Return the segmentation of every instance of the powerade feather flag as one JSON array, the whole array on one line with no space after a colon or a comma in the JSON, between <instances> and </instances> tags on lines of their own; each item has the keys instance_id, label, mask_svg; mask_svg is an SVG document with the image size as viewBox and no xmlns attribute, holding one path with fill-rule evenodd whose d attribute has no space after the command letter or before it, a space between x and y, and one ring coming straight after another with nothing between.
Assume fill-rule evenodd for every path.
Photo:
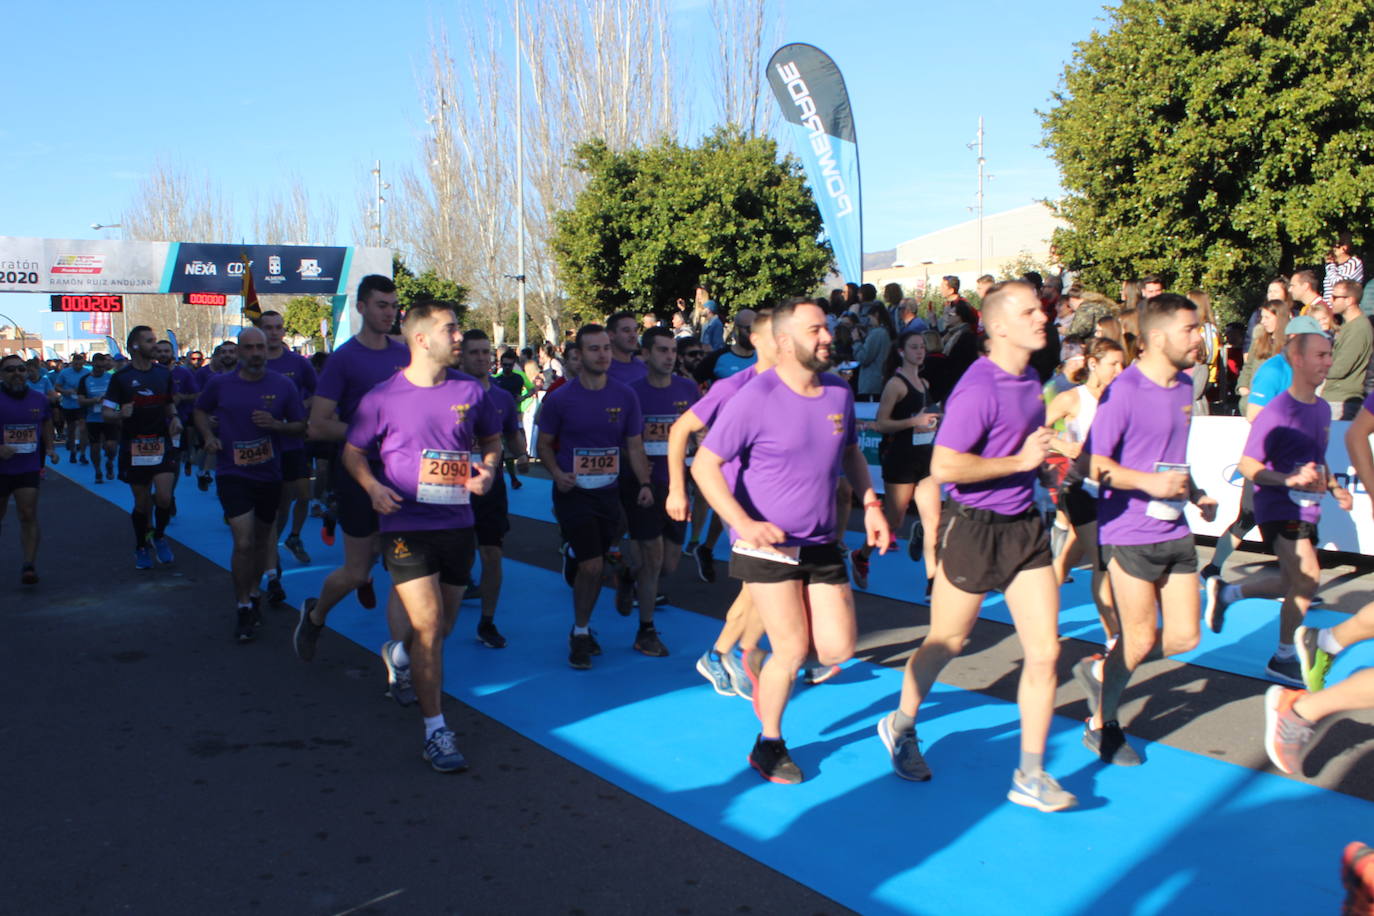
<instances>
[{"instance_id":1,"label":"powerade feather flag","mask_svg":"<svg viewBox=\"0 0 1374 916\"><path fill-rule=\"evenodd\" d=\"M792 126L796 143L841 274L847 282L862 283L862 231L859 165L855 129L846 87L839 69L829 56L811 44L795 43L778 48L768 63L767 76L784 118Z\"/></svg>"}]
</instances>

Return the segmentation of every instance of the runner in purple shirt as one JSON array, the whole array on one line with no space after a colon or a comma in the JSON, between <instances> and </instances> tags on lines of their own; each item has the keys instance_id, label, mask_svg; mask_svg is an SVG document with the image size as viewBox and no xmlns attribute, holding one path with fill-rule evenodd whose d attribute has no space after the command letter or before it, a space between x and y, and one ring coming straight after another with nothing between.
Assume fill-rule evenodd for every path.
<instances>
[{"instance_id":1,"label":"runner in purple shirt","mask_svg":"<svg viewBox=\"0 0 1374 916\"><path fill-rule=\"evenodd\" d=\"M356 306L362 323L357 333L331 354L318 381L309 412L308 437L311 441L343 443L353 414L365 394L411 362L408 348L388 336L397 316L398 298L392 279L379 275L368 275L359 283ZM330 461L339 525L344 533L344 563L325 578L318 596L304 601L294 640L295 652L304 661L313 659L316 641L330 610L356 588L361 606L370 609L377 605L370 574L379 552L377 515L368 496L339 462ZM408 682L391 683L392 696L403 706L416 702ZM321 533L326 544L334 543L332 519L325 518Z\"/></svg>"},{"instance_id":2,"label":"runner in purple shirt","mask_svg":"<svg viewBox=\"0 0 1374 916\"><path fill-rule=\"evenodd\" d=\"M58 460L52 429L52 405L44 394L29 388L25 361L20 355L11 353L0 359L0 520L4 519L12 493L20 523L20 537L23 554L20 583L33 586L39 581L35 566L40 534L38 522L38 497L44 455L55 465Z\"/></svg>"},{"instance_id":3,"label":"runner in purple shirt","mask_svg":"<svg viewBox=\"0 0 1374 916\"><path fill-rule=\"evenodd\" d=\"M237 367L237 344L232 341L224 341L213 349L210 361L194 373L197 392L203 391L214 376L234 371ZM198 488L203 492L208 491L213 481L210 471L215 462L215 456L205 453L197 432L197 454L192 456L193 460L201 469L197 477Z\"/></svg>"},{"instance_id":4,"label":"runner in purple shirt","mask_svg":"<svg viewBox=\"0 0 1374 916\"><path fill-rule=\"evenodd\" d=\"M638 324L632 312L622 311L614 314L607 320L606 329L611 338L612 358L608 368L609 378L614 381L627 386L644 378L648 371L645 362L637 355L640 351L640 343L638 337Z\"/></svg>"},{"instance_id":5,"label":"runner in purple shirt","mask_svg":"<svg viewBox=\"0 0 1374 916\"><path fill-rule=\"evenodd\" d=\"M281 449L283 436L299 436L305 429L305 414L296 387L283 376L266 370L267 338L260 329L249 327L240 331L238 370L212 378L196 402L194 418L208 454L216 456L217 494L233 539L231 570L236 600L236 638L241 642L252 641L261 622L259 583L264 571L273 564L276 549L275 520L282 489ZM212 429L211 416L217 421Z\"/></svg>"},{"instance_id":6,"label":"runner in purple shirt","mask_svg":"<svg viewBox=\"0 0 1374 916\"><path fill-rule=\"evenodd\" d=\"M311 467L302 437L284 437L282 443L282 470L283 492L277 515L277 538L286 533L284 544L299 564L308 565L311 559L301 540L301 534L307 515L310 496ZM267 369L286 377L296 388L307 414L317 386L316 372L309 360L284 346L285 329L283 316L278 311L263 311L258 325L267 337L268 354ZM280 582L280 550L275 550L271 567L267 571L269 597L275 602L285 601L285 594Z\"/></svg>"},{"instance_id":7,"label":"runner in purple shirt","mask_svg":"<svg viewBox=\"0 0 1374 916\"><path fill-rule=\"evenodd\" d=\"M657 602L661 578L672 574L679 563L686 525L670 517L665 508L668 486L668 433L673 424L699 397L695 382L673 374L676 357L676 346L671 330L655 326L645 331L642 340L647 376L629 385L639 402L644 421L643 444L650 464L653 502L650 506L639 506L637 489L630 478L623 476L622 501L628 524L629 537L639 544L638 565L633 574L623 576L617 607L632 598L631 589L637 590L641 628L652 627L654 608ZM636 641L636 649L650 656L666 655L666 649L648 638Z\"/></svg>"},{"instance_id":8,"label":"runner in purple shirt","mask_svg":"<svg viewBox=\"0 0 1374 916\"><path fill-rule=\"evenodd\" d=\"M488 493L473 496L474 528L478 553L481 559L481 581L475 587L482 605L476 633L478 641L490 648L504 648L508 642L493 622L503 582L503 558L504 536L510 531L508 493L503 474L497 474ZM528 471L529 463L528 445L514 396L491 381L493 350L489 336L479 327L464 332L460 368L479 382L494 405L500 420L505 455L522 475Z\"/></svg>"},{"instance_id":9,"label":"runner in purple shirt","mask_svg":"<svg viewBox=\"0 0 1374 916\"><path fill-rule=\"evenodd\" d=\"M582 356L579 376L546 395L539 415L538 458L554 480L553 507L565 545L565 578L570 567L576 567L572 575L574 626L569 638L569 665L578 670L588 669L600 649L589 627L592 611L601 589L605 555L622 528L622 510L619 495L621 468L628 466L636 492L635 502L642 507L652 503L651 473L642 442L643 421L637 398L626 386L610 380L607 374L612 357L609 334L599 324L580 327L576 339ZM636 639L658 639L652 628L639 632Z\"/></svg>"},{"instance_id":10,"label":"runner in purple shirt","mask_svg":"<svg viewBox=\"0 0 1374 916\"><path fill-rule=\"evenodd\" d=\"M1142 762L1118 723L1119 699L1134 670L1145 660L1193 650L1199 639L1199 568L1195 544L1183 511L1190 501L1209 522L1215 515L1218 503L1194 485L1187 464L1187 442L1193 402L1191 382L1183 372L1196 364L1202 341L1196 305L1183 296L1167 293L1149 299L1140 312L1141 357L1104 390L1084 447L1090 457L1090 476L1100 481L1099 541L1113 590L1121 634L1103 659L1093 656L1079 661L1073 672L1088 694L1089 715L1082 742L1104 762L1129 767Z\"/></svg>"},{"instance_id":11,"label":"runner in purple shirt","mask_svg":"<svg viewBox=\"0 0 1374 916\"><path fill-rule=\"evenodd\" d=\"M1208 583L1208 625L1220 632L1228 605L1237 599L1255 597L1282 599L1276 649L1265 669L1268 676L1282 685L1301 688L1305 684L1303 666L1298 647L1301 625L1319 585L1320 563L1316 550L1322 497L1329 491L1343 511L1353 506L1351 494L1325 466L1331 419L1328 403L1316 395L1332 363L1332 344L1324 333L1302 333L1290 339L1284 350L1293 373L1290 387L1271 400L1252 422L1238 470L1255 485L1254 514L1265 544L1278 558L1278 571L1247 579L1243 584ZM1360 469L1358 450L1351 450L1352 465Z\"/></svg>"},{"instance_id":12,"label":"runner in purple shirt","mask_svg":"<svg viewBox=\"0 0 1374 916\"><path fill-rule=\"evenodd\" d=\"M754 321L752 337L758 358L755 364L713 384L705 394L675 421L669 432L667 468L669 484L664 507L670 518L683 523L691 521L687 488L689 443L700 437L715 420L720 410L739 390L776 365L777 344L771 330L772 309L758 311ZM739 594L731 605L715 642L697 661L696 668L723 697L735 695L752 700L753 689L736 649L746 656L757 646L764 633L763 623L754 607L749 588L741 583ZM719 518L701 499L698 503L700 514L711 516L705 540L694 550L699 574L704 581L713 582L715 577L713 552L715 542L724 529ZM726 467L727 482L733 485L729 467ZM702 520L697 519L698 531Z\"/></svg>"},{"instance_id":13,"label":"runner in purple shirt","mask_svg":"<svg viewBox=\"0 0 1374 916\"><path fill-rule=\"evenodd\" d=\"M814 649L821 665L835 666L852 657L857 633L853 599L836 522L835 491L841 471L862 496L867 542L886 552L890 537L881 502L872 489L865 460L857 442L852 391L843 380L829 373L831 338L824 311L808 299L793 299L774 309L771 330L778 347L778 365L744 386L721 411L694 460L693 475L703 495L732 530L731 575L747 584L774 651L765 661L760 650L751 651L743 661L754 686L753 702L762 726L749 757L750 764L767 781L788 784L802 782L803 774L788 752L782 733L782 718L797 672ZM740 469L732 484L722 466L736 460Z\"/></svg>"},{"instance_id":14,"label":"runner in purple shirt","mask_svg":"<svg viewBox=\"0 0 1374 916\"><path fill-rule=\"evenodd\" d=\"M500 473L500 417L481 384L468 375L451 371L461 356L462 335L452 307L433 301L409 307L402 326L411 358L404 370L365 393L353 414L341 462L367 494L380 519L384 560L404 612L405 628L381 648L391 682L410 681L424 720L424 757L437 772L455 772L468 766L442 713L443 641L455 622L475 547L471 497L486 492Z\"/></svg>"},{"instance_id":15,"label":"runner in purple shirt","mask_svg":"<svg viewBox=\"0 0 1374 916\"><path fill-rule=\"evenodd\" d=\"M937 531L937 564L931 599L931 629L919 650L907 661L899 708L879 722L878 729L898 776L913 781L928 781L932 775L919 749L914 726L920 707L943 668L963 650L987 591L1002 590L1014 617L1025 656L1018 693L1021 727L1020 758L1007 799L1043 811L1062 811L1078 802L1043 769L1044 755L1056 692L1058 594L1047 533L1031 501L1034 475L1048 452L1053 431L1043 426L1045 411L1031 355L1044 347L1046 318L1033 285L1019 280L994 284L984 297L982 314L989 354L968 368L947 400L945 417L933 446L931 477L952 486Z\"/></svg>"}]
</instances>

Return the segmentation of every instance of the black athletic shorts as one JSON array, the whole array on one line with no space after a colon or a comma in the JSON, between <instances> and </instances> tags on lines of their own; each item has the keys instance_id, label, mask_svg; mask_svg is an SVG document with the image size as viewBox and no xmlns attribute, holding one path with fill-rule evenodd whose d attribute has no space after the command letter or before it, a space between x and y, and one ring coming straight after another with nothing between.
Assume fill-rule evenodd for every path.
<instances>
[{"instance_id":1,"label":"black athletic shorts","mask_svg":"<svg viewBox=\"0 0 1374 916\"><path fill-rule=\"evenodd\" d=\"M132 465L130 442L121 442L118 459L118 480L133 486L149 487L157 476L165 474L176 475L179 471L174 451L164 438L164 452L162 462L156 465Z\"/></svg>"},{"instance_id":2,"label":"black athletic shorts","mask_svg":"<svg viewBox=\"0 0 1374 916\"><path fill-rule=\"evenodd\" d=\"M632 480L629 484L621 486L621 500L626 518L629 537L634 540L645 541L662 537L673 544L680 545L685 541L686 522L673 521L666 512L667 483L654 482L651 487L654 501L649 507L638 506L639 485Z\"/></svg>"},{"instance_id":3,"label":"black athletic shorts","mask_svg":"<svg viewBox=\"0 0 1374 916\"><path fill-rule=\"evenodd\" d=\"M338 525L347 536L357 538L370 537L378 531L378 518L368 495L339 461L331 465L336 500Z\"/></svg>"},{"instance_id":4,"label":"black athletic shorts","mask_svg":"<svg viewBox=\"0 0 1374 916\"><path fill-rule=\"evenodd\" d=\"M88 442L92 444L98 444L104 441L108 435L108 426L102 421L93 421L88 419L86 424L87 428Z\"/></svg>"},{"instance_id":5,"label":"black athletic shorts","mask_svg":"<svg viewBox=\"0 0 1374 916\"><path fill-rule=\"evenodd\" d=\"M471 503L474 515L474 529L477 546L503 548L504 537L510 530L508 499L508 493L503 474L496 473L492 487L485 495L472 494Z\"/></svg>"},{"instance_id":6,"label":"black athletic shorts","mask_svg":"<svg viewBox=\"0 0 1374 916\"><path fill-rule=\"evenodd\" d=\"M1240 540L1257 525L1254 512L1254 483L1247 479L1243 481L1240 512L1237 519L1228 530L1229 534Z\"/></svg>"},{"instance_id":7,"label":"black athletic shorts","mask_svg":"<svg viewBox=\"0 0 1374 916\"><path fill-rule=\"evenodd\" d=\"M1140 545L1102 545L1102 553L1108 563L1114 558L1123 571L1134 578L1149 582L1156 582L1172 574L1198 573L1199 566L1193 534L1189 533L1178 538L1160 543Z\"/></svg>"},{"instance_id":8,"label":"black athletic shorts","mask_svg":"<svg viewBox=\"0 0 1374 916\"><path fill-rule=\"evenodd\" d=\"M12 493L18 490L32 488L37 490L41 481L41 471L32 471L15 474L0 474L0 507L7 500Z\"/></svg>"},{"instance_id":9,"label":"black athletic shorts","mask_svg":"<svg viewBox=\"0 0 1374 916\"><path fill-rule=\"evenodd\" d=\"M620 532L622 509L616 484L608 487L592 490L575 487L566 493L555 486L553 490L553 509L563 540L569 545L574 559L579 562L603 557Z\"/></svg>"},{"instance_id":10,"label":"black athletic shorts","mask_svg":"<svg viewBox=\"0 0 1374 916\"><path fill-rule=\"evenodd\" d=\"M233 474L221 473L216 476L217 495L226 518L232 519L251 512L259 522L269 524L275 521L282 491L282 481L262 481Z\"/></svg>"},{"instance_id":11,"label":"black athletic shorts","mask_svg":"<svg viewBox=\"0 0 1374 916\"><path fill-rule=\"evenodd\" d=\"M283 482L289 483L310 477L310 468L306 456L305 448L301 447L283 451L281 457Z\"/></svg>"},{"instance_id":12,"label":"black athletic shorts","mask_svg":"<svg viewBox=\"0 0 1374 916\"><path fill-rule=\"evenodd\" d=\"M1298 520L1278 520L1261 523L1259 526L1265 547L1272 552L1275 548L1275 542L1277 538L1282 538L1295 541L1303 539L1309 540L1314 546L1318 544L1318 527L1316 523Z\"/></svg>"},{"instance_id":13,"label":"black athletic shorts","mask_svg":"<svg viewBox=\"0 0 1374 916\"><path fill-rule=\"evenodd\" d=\"M916 484L929 475L933 446L929 445L909 446L887 450L881 460L882 479L885 483Z\"/></svg>"},{"instance_id":14,"label":"black athletic shorts","mask_svg":"<svg viewBox=\"0 0 1374 916\"><path fill-rule=\"evenodd\" d=\"M74 424L84 422L88 412L88 407L67 408L63 407L60 410L62 415L68 424Z\"/></svg>"},{"instance_id":15,"label":"black athletic shorts","mask_svg":"<svg viewBox=\"0 0 1374 916\"><path fill-rule=\"evenodd\" d=\"M387 571L395 585L437 574L442 585L467 586L474 557L475 541L472 527L452 529L399 531L384 531L381 536L382 555Z\"/></svg>"},{"instance_id":16,"label":"black athletic shorts","mask_svg":"<svg viewBox=\"0 0 1374 916\"><path fill-rule=\"evenodd\" d=\"M1097 522L1097 500L1084 491L1081 481L1066 482L1061 488L1057 502L1057 507L1066 514L1071 525L1076 528Z\"/></svg>"},{"instance_id":17,"label":"black athletic shorts","mask_svg":"<svg viewBox=\"0 0 1374 916\"><path fill-rule=\"evenodd\" d=\"M943 503L936 543L937 559L947 579L960 590L974 594L981 594L993 590L1004 590L1021 571L1051 566L1052 556L1048 535L1041 515L1033 508L1014 516L969 508L951 499Z\"/></svg>"},{"instance_id":18,"label":"black athletic shorts","mask_svg":"<svg viewBox=\"0 0 1374 916\"><path fill-rule=\"evenodd\" d=\"M729 575L746 583L773 583L791 581L800 581L805 585L815 584L842 585L850 583L845 561L845 549L839 544L833 542L820 545L801 546L797 565L731 552Z\"/></svg>"}]
</instances>

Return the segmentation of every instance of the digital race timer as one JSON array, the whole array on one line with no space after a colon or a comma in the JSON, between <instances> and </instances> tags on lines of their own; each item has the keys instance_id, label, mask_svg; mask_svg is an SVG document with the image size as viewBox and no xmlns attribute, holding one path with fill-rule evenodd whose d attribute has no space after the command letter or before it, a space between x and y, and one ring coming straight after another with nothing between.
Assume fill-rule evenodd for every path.
<instances>
[{"instance_id":1,"label":"digital race timer","mask_svg":"<svg viewBox=\"0 0 1374 916\"><path fill-rule=\"evenodd\" d=\"M228 298L227 294L211 292L189 292L183 294L183 303L187 305L196 305L220 307L224 307L227 303Z\"/></svg>"},{"instance_id":2,"label":"digital race timer","mask_svg":"<svg viewBox=\"0 0 1374 916\"><path fill-rule=\"evenodd\" d=\"M51 312L122 313L124 309L123 295L75 294L53 294L51 298Z\"/></svg>"}]
</instances>

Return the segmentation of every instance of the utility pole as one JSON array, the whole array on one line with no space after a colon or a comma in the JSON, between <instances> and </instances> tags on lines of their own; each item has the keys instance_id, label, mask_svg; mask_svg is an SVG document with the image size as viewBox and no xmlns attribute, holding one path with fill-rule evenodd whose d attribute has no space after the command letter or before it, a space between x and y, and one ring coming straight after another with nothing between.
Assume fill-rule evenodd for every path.
<instances>
[{"instance_id":1,"label":"utility pole","mask_svg":"<svg viewBox=\"0 0 1374 916\"><path fill-rule=\"evenodd\" d=\"M376 160L374 169L370 171L374 178L374 211L375 222L372 228L376 229L376 247L383 247L383 211L384 201L383 190L390 186L383 183L382 174L382 165L380 160Z\"/></svg>"},{"instance_id":2,"label":"utility pole","mask_svg":"<svg viewBox=\"0 0 1374 916\"><path fill-rule=\"evenodd\" d=\"M517 236L517 264L518 336L519 347L523 351L527 344L526 278L525 251L525 227L523 205L523 108L522 100L523 64L521 5L520 0L515 1L516 58L515 63L515 108Z\"/></svg>"},{"instance_id":3,"label":"utility pole","mask_svg":"<svg viewBox=\"0 0 1374 916\"><path fill-rule=\"evenodd\" d=\"M984 154L984 119L980 114L976 141L967 146L976 152L978 172L977 202L975 209L977 220L978 252L978 270L980 277L984 272L984 255L985 251L984 234L985 192L985 181L992 176L987 176L985 171L986 161Z\"/></svg>"}]
</instances>

